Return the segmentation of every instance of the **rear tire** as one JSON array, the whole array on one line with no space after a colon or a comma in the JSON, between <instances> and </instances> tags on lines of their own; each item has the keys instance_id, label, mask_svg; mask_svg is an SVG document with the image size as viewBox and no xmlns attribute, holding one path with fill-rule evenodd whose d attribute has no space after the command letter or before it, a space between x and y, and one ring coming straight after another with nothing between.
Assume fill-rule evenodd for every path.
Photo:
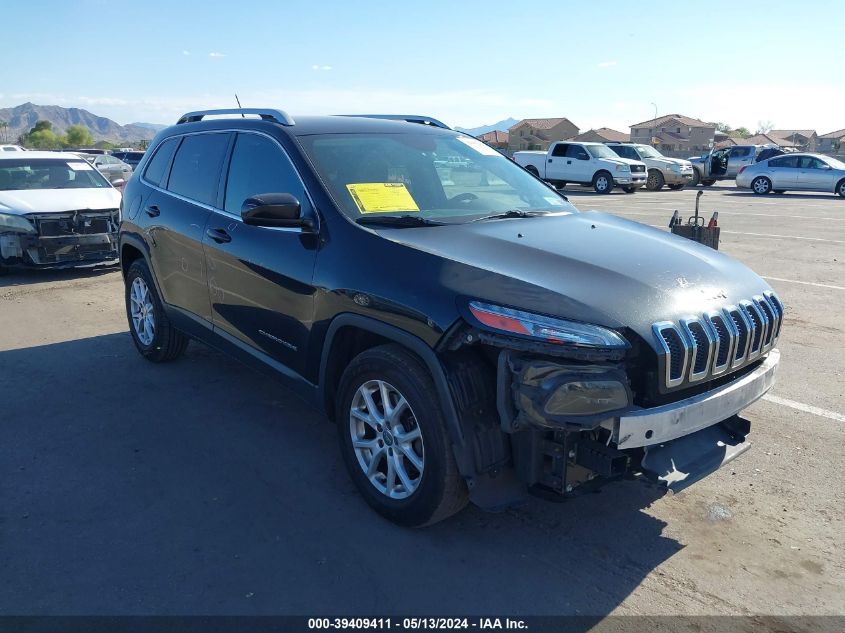
<instances>
[{"instance_id":1,"label":"rear tire","mask_svg":"<svg viewBox=\"0 0 845 633\"><path fill-rule=\"evenodd\" d=\"M836 191L841 197L845 198L845 179L843 179L837 184Z\"/></svg>"},{"instance_id":2,"label":"rear tire","mask_svg":"<svg viewBox=\"0 0 845 633\"><path fill-rule=\"evenodd\" d=\"M610 194L614 186L614 184L612 176L608 171L599 171L593 176L592 185L597 194Z\"/></svg>"},{"instance_id":3,"label":"rear tire","mask_svg":"<svg viewBox=\"0 0 845 633\"><path fill-rule=\"evenodd\" d=\"M706 187L710 187L714 185L716 181L714 180L703 180L701 183L702 185Z\"/></svg>"},{"instance_id":4,"label":"rear tire","mask_svg":"<svg viewBox=\"0 0 845 633\"><path fill-rule=\"evenodd\" d=\"M349 474L362 496L373 509L387 519L403 526L418 527L438 522L460 511L468 502L467 487L457 468L435 385L427 369L419 359L400 346L391 344L368 349L354 358L344 371L337 392L336 410L340 449ZM385 397L391 406L384 406ZM403 442L406 436L414 438Z\"/></svg>"},{"instance_id":5,"label":"rear tire","mask_svg":"<svg viewBox=\"0 0 845 633\"><path fill-rule=\"evenodd\" d=\"M772 185L771 181L767 178L763 176L757 176L751 183L751 188L754 193L758 195L766 195L772 191Z\"/></svg>"},{"instance_id":6,"label":"rear tire","mask_svg":"<svg viewBox=\"0 0 845 633\"><path fill-rule=\"evenodd\" d=\"M152 362L166 362L174 360L183 354L189 343L189 338L174 328L165 313L146 261L142 258L134 260L127 271L125 282L125 300L130 332L136 348L143 357Z\"/></svg>"},{"instance_id":7,"label":"rear tire","mask_svg":"<svg viewBox=\"0 0 845 633\"><path fill-rule=\"evenodd\" d=\"M539 173L538 169L534 166L533 165L529 165L524 169L536 177L539 178Z\"/></svg>"},{"instance_id":8,"label":"rear tire","mask_svg":"<svg viewBox=\"0 0 845 633\"><path fill-rule=\"evenodd\" d=\"M663 188L665 181L663 174L659 170L653 169L648 171L648 175L646 184L646 188L650 191L658 191Z\"/></svg>"}]
</instances>

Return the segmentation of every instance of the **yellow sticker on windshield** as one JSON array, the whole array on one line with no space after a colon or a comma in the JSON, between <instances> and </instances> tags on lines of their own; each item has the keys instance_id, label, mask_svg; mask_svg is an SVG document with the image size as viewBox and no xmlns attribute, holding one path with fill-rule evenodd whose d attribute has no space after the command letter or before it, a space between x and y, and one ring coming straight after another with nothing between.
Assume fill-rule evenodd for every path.
<instances>
[{"instance_id":1,"label":"yellow sticker on windshield","mask_svg":"<svg viewBox=\"0 0 845 633\"><path fill-rule=\"evenodd\" d=\"M349 192L361 213L381 213L402 211L409 212L418 212L419 208L404 183L356 183L346 185Z\"/></svg>"}]
</instances>

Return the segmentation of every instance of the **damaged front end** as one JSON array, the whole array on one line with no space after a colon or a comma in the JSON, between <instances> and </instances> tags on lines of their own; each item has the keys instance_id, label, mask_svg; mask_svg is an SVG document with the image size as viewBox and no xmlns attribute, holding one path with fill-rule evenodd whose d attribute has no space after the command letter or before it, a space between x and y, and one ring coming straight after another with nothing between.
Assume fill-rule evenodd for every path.
<instances>
[{"instance_id":1,"label":"damaged front end","mask_svg":"<svg viewBox=\"0 0 845 633\"><path fill-rule=\"evenodd\" d=\"M495 372L495 420L489 415L485 424L476 416L473 432L485 438L475 444L477 484L510 477L537 494L559 498L580 494L622 477L644 477L676 493L743 453L748 447L749 423L736 415L772 387L779 356L775 349L755 365L740 373L663 403L646 402L641 393L655 374L656 358L646 344L631 332L615 332L616 338L606 336L605 345L560 344L564 321L557 324L542 323L550 340L535 340L478 327L470 320L450 337L452 350L465 354L474 348L490 367L488 378ZM478 324L503 330L517 327L506 319L495 320L483 313ZM463 374L452 385L456 393L473 380L467 380L467 363L463 363ZM512 319L516 310L503 315ZM482 411L475 403L470 409Z\"/></svg>"},{"instance_id":2,"label":"damaged front end","mask_svg":"<svg viewBox=\"0 0 845 633\"><path fill-rule=\"evenodd\" d=\"M51 213L35 213L17 216L8 216L9 220L0 225L0 265L5 267L60 268L113 261L118 258L117 233L120 221L120 209L92 210L88 209Z\"/></svg>"}]
</instances>

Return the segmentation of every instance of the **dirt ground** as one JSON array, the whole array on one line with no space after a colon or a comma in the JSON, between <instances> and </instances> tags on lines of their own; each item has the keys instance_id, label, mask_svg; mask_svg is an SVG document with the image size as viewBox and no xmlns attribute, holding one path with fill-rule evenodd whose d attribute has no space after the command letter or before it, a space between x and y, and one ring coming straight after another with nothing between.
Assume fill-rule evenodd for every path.
<instances>
[{"instance_id":1,"label":"dirt ground","mask_svg":"<svg viewBox=\"0 0 845 633\"><path fill-rule=\"evenodd\" d=\"M468 614L845 615L845 399L843 395L845 332L845 200L819 195L754 196L717 185L703 197L705 212L719 210L724 249L766 277L788 306L781 342L782 365L772 397L750 406L753 448L738 460L676 496L664 496L645 484L626 482L562 505L538 500L502 514L486 514L473 507L445 522L424 530L403 530L380 519L360 500L343 468L331 425L284 388L219 354L193 343L183 360L156 367L138 357L127 332L121 275L115 270L14 274L0 280L0 614ZM580 209L603 209L644 223L665 226L673 209L691 212L695 191L597 195L572 187L571 198Z\"/></svg>"}]
</instances>

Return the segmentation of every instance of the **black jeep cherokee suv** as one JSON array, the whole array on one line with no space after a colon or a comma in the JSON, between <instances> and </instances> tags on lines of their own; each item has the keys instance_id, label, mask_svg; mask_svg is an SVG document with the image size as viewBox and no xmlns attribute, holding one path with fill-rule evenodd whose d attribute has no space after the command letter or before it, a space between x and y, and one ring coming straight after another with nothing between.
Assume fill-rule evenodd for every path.
<instances>
[{"instance_id":1,"label":"black jeep cherokee suv","mask_svg":"<svg viewBox=\"0 0 845 633\"><path fill-rule=\"evenodd\" d=\"M336 423L343 458L362 496L381 514L405 526L431 524L461 509L468 499L487 509L514 503L530 490L563 499L621 476L645 476L677 491L745 451L749 424L736 414L771 388L780 353L775 348L785 308L766 283L749 269L723 254L659 230L597 212L579 213L563 196L481 142L424 116L290 117L281 111L247 109L190 113L157 135L125 189L120 247L130 330L139 353L155 363L177 358L193 337L276 375L319 406Z\"/></svg>"}]
</instances>

